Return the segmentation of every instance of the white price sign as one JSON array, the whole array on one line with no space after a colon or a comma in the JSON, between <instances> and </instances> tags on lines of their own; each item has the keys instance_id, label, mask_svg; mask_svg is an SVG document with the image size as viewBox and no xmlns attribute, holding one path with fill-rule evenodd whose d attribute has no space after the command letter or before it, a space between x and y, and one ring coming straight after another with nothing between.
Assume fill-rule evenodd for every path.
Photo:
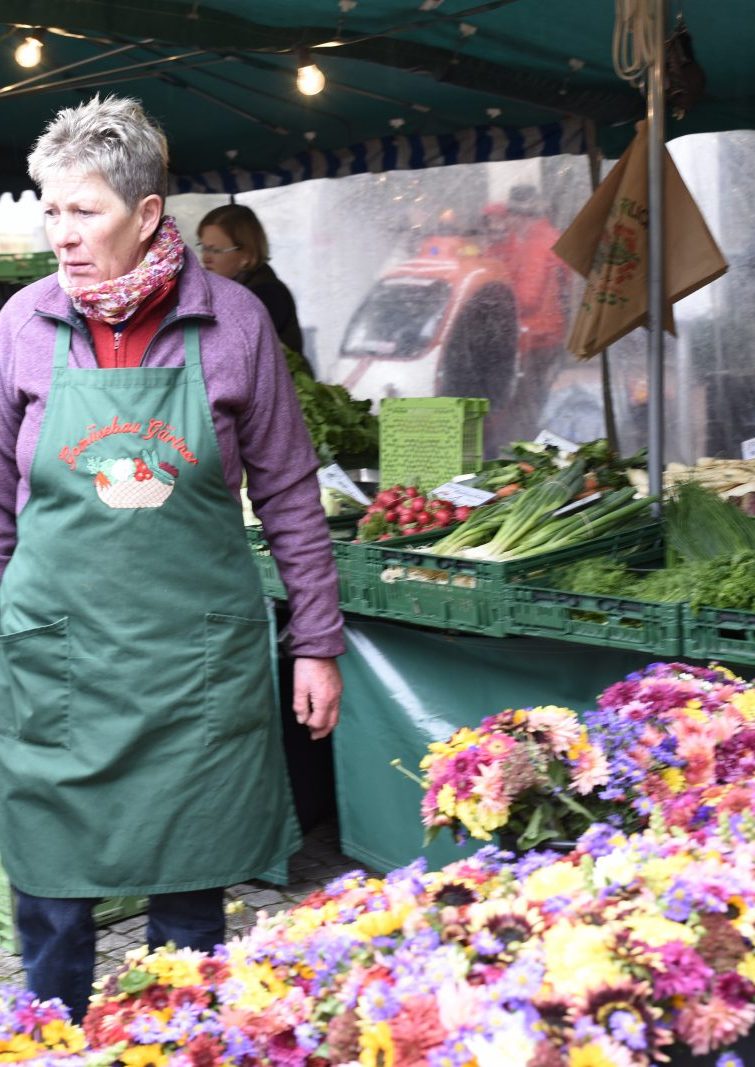
<instances>
[{"instance_id":1,"label":"white price sign","mask_svg":"<svg viewBox=\"0 0 755 1067\"><path fill-rule=\"evenodd\" d=\"M450 502L456 507L465 506L475 507L488 502L495 497L496 494L457 482L447 482L431 491L430 496Z\"/></svg>"},{"instance_id":2,"label":"white price sign","mask_svg":"<svg viewBox=\"0 0 755 1067\"><path fill-rule=\"evenodd\" d=\"M318 479L320 486L337 490L365 506L371 504L370 500L338 464L331 464L318 470Z\"/></svg>"},{"instance_id":3,"label":"white price sign","mask_svg":"<svg viewBox=\"0 0 755 1067\"><path fill-rule=\"evenodd\" d=\"M751 438L742 442L741 447L742 458L745 460L755 460L755 438Z\"/></svg>"},{"instance_id":4,"label":"white price sign","mask_svg":"<svg viewBox=\"0 0 755 1067\"><path fill-rule=\"evenodd\" d=\"M561 436L546 429L540 431L535 439L535 443L553 446L559 449L559 451L567 455L576 452L579 447L579 445L566 439Z\"/></svg>"}]
</instances>

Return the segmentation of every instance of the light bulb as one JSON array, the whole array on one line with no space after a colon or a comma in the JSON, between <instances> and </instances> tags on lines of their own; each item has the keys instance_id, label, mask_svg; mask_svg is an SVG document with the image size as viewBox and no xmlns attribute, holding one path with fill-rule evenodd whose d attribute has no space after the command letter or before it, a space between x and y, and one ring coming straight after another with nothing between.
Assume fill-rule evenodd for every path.
<instances>
[{"instance_id":1,"label":"light bulb","mask_svg":"<svg viewBox=\"0 0 755 1067\"><path fill-rule=\"evenodd\" d=\"M40 63L42 54L42 42L33 36L28 36L16 49L14 53L14 57L19 66L26 68L32 68L36 66Z\"/></svg>"},{"instance_id":2,"label":"light bulb","mask_svg":"<svg viewBox=\"0 0 755 1067\"><path fill-rule=\"evenodd\" d=\"M315 64L309 64L298 67L296 83L298 91L305 95L311 96L316 95L324 89L325 85L325 76L320 68Z\"/></svg>"}]
</instances>

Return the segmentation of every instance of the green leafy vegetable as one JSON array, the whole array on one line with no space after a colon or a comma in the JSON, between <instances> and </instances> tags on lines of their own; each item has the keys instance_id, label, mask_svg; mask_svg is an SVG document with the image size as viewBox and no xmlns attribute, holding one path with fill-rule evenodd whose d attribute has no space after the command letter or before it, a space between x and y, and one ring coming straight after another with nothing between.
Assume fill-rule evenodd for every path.
<instances>
[{"instance_id":1,"label":"green leafy vegetable","mask_svg":"<svg viewBox=\"0 0 755 1067\"><path fill-rule=\"evenodd\" d=\"M305 369L305 365L301 356L289 349L284 350L304 418L315 448L323 461L328 462L344 454L378 456L379 425L378 418L372 414L370 400L355 400L343 386L316 381Z\"/></svg>"}]
</instances>

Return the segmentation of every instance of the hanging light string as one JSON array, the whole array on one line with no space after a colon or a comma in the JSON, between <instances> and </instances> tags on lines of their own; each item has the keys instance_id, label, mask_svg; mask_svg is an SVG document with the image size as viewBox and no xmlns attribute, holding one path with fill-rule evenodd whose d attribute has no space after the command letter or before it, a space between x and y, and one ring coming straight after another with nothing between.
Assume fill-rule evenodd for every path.
<instances>
[{"instance_id":1,"label":"hanging light string","mask_svg":"<svg viewBox=\"0 0 755 1067\"><path fill-rule=\"evenodd\" d=\"M653 18L650 7L651 0L615 0L616 11L612 47L612 54L614 69L619 77L636 85L641 84L654 59L653 36Z\"/></svg>"}]
</instances>

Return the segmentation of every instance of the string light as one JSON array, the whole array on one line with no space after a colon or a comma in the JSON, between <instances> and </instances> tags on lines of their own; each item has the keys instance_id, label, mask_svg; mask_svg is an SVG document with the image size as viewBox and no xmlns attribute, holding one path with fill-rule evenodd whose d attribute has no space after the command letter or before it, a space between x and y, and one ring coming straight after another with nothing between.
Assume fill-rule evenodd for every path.
<instances>
[{"instance_id":1,"label":"string light","mask_svg":"<svg viewBox=\"0 0 755 1067\"><path fill-rule=\"evenodd\" d=\"M311 96L317 95L324 89L326 81L324 73L312 60L307 49L301 49L299 55L296 83L298 91L304 95Z\"/></svg>"},{"instance_id":2,"label":"string light","mask_svg":"<svg viewBox=\"0 0 755 1067\"><path fill-rule=\"evenodd\" d=\"M41 63L43 43L38 37L29 35L24 40L15 50L14 57L18 65L24 68L33 68Z\"/></svg>"}]
</instances>

